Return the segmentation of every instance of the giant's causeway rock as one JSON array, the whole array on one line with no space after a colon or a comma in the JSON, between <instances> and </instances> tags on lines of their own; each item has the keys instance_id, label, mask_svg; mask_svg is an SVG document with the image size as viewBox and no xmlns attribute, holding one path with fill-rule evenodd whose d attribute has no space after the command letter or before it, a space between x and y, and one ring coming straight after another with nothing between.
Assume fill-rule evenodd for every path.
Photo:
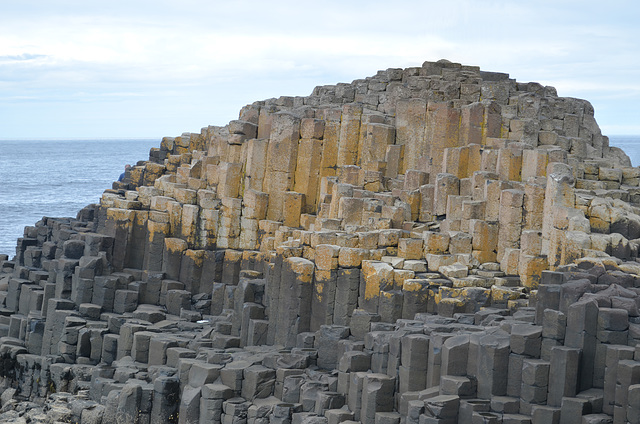
<instances>
[{"instance_id":1,"label":"giant's causeway rock","mask_svg":"<svg viewBox=\"0 0 640 424\"><path fill-rule=\"evenodd\" d=\"M589 101L559 97L553 87L515 81L507 75L441 60L406 69L389 69L351 83L317 87L310 96L270 99L245 106L231 123L163 139L160 145L103 194L99 204L89 205L72 218L44 218L18 238L15 258L2 258L0 280L0 363L2 420L96 423L318 423L361 422L366 424L531 423L640 423L640 202L640 170L600 132Z\"/></svg>"}]
</instances>

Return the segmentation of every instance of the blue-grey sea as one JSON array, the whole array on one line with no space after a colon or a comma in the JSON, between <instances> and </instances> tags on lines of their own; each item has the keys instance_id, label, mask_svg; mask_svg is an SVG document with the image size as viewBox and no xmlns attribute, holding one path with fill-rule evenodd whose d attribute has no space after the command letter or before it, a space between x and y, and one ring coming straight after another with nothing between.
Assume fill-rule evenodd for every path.
<instances>
[{"instance_id":1,"label":"blue-grey sea","mask_svg":"<svg viewBox=\"0 0 640 424\"><path fill-rule=\"evenodd\" d=\"M103 191L111 186L123 171L126 164L134 164L140 160L148 160L150 147L159 147L160 139L133 140L129 139L101 140L0 140L0 254L7 254L11 257L15 256L16 239L22 236L24 227L33 225L44 216L53 217L75 217L78 211L88 204L98 203Z\"/></svg>"},{"instance_id":2,"label":"blue-grey sea","mask_svg":"<svg viewBox=\"0 0 640 424\"><path fill-rule=\"evenodd\" d=\"M138 161L148 159L149 148L160 146L160 139L128 140L40 140L0 141L0 254L15 255L16 239L22 236L24 227L33 225L44 216L55 217L75 217L78 211L89 204L98 202L103 191L111 186L112 182L117 179L126 164L134 164ZM610 136L610 144L622 148L630 157L634 166L640 166L640 136Z\"/></svg>"},{"instance_id":3,"label":"blue-grey sea","mask_svg":"<svg viewBox=\"0 0 640 424\"><path fill-rule=\"evenodd\" d=\"M622 148L625 152L630 158L633 166L636 167L640 166L640 135L618 135L616 136L609 136L610 142L609 141L610 146L614 146Z\"/></svg>"}]
</instances>

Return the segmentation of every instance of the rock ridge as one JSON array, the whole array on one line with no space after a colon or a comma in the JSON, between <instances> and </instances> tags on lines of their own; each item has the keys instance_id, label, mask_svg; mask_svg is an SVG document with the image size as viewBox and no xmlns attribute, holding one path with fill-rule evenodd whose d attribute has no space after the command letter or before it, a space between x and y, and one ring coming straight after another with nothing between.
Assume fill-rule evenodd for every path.
<instances>
[{"instance_id":1,"label":"rock ridge","mask_svg":"<svg viewBox=\"0 0 640 424\"><path fill-rule=\"evenodd\" d=\"M392 68L350 83L316 87L310 96L267 99L243 107L236 121L165 139L94 204L86 207L74 218L44 218L18 238L15 258L0 258L0 363L2 422L28 418L31 422L130 423L458 423L565 423L638 422L640 418L640 276L640 170L601 133L589 101L558 96L554 87L514 81L509 75L442 60L404 69Z\"/></svg>"}]
</instances>

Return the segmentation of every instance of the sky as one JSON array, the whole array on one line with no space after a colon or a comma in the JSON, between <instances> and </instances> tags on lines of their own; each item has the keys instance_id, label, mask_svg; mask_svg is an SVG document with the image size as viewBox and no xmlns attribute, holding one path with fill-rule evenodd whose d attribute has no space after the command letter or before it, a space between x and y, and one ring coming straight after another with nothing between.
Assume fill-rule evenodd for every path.
<instances>
[{"instance_id":1,"label":"sky","mask_svg":"<svg viewBox=\"0 0 640 424\"><path fill-rule=\"evenodd\" d=\"M153 0L100 1L74 0L0 0L0 139L97 138L153 138L197 131L209 125L224 125L237 117L241 106L271 97L309 95L315 86L347 82L373 75L380 69L420 66L424 61L446 59L490 71L505 72L521 82L533 81L556 87L560 96L584 98L593 103L597 121L605 135L640 134L640 1L487 0L343 1Z\"/></svg>"}]
</instances>

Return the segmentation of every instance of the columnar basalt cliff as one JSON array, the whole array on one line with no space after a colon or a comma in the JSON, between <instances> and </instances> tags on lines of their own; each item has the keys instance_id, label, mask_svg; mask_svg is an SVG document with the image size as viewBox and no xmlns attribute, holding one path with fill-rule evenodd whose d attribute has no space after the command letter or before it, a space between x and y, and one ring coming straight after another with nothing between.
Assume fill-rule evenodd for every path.
<instances>
[{"instance_id":1,"label":"columnar basalt cliff","mask_svg":"<svg viewBox=\"0 0 640 424\"><path fill-rule=\"evenodd\" d=\"M284 97L248 104L230 124L167 138L95 204L82 209L76 218L44 218L19 239L14 260L3 259L0 277L0 343L3 411L11 417L28 414L26 400L45 405L29 415L34 421L97 423L323 423L356 422L376 424L514 423L640 423L640 303L640 170L602 135L588 101L557 96L555 89L443 60L413 68L387 70L349 84L317 87L309 97Z\"/></svg>"}]
</instances>

